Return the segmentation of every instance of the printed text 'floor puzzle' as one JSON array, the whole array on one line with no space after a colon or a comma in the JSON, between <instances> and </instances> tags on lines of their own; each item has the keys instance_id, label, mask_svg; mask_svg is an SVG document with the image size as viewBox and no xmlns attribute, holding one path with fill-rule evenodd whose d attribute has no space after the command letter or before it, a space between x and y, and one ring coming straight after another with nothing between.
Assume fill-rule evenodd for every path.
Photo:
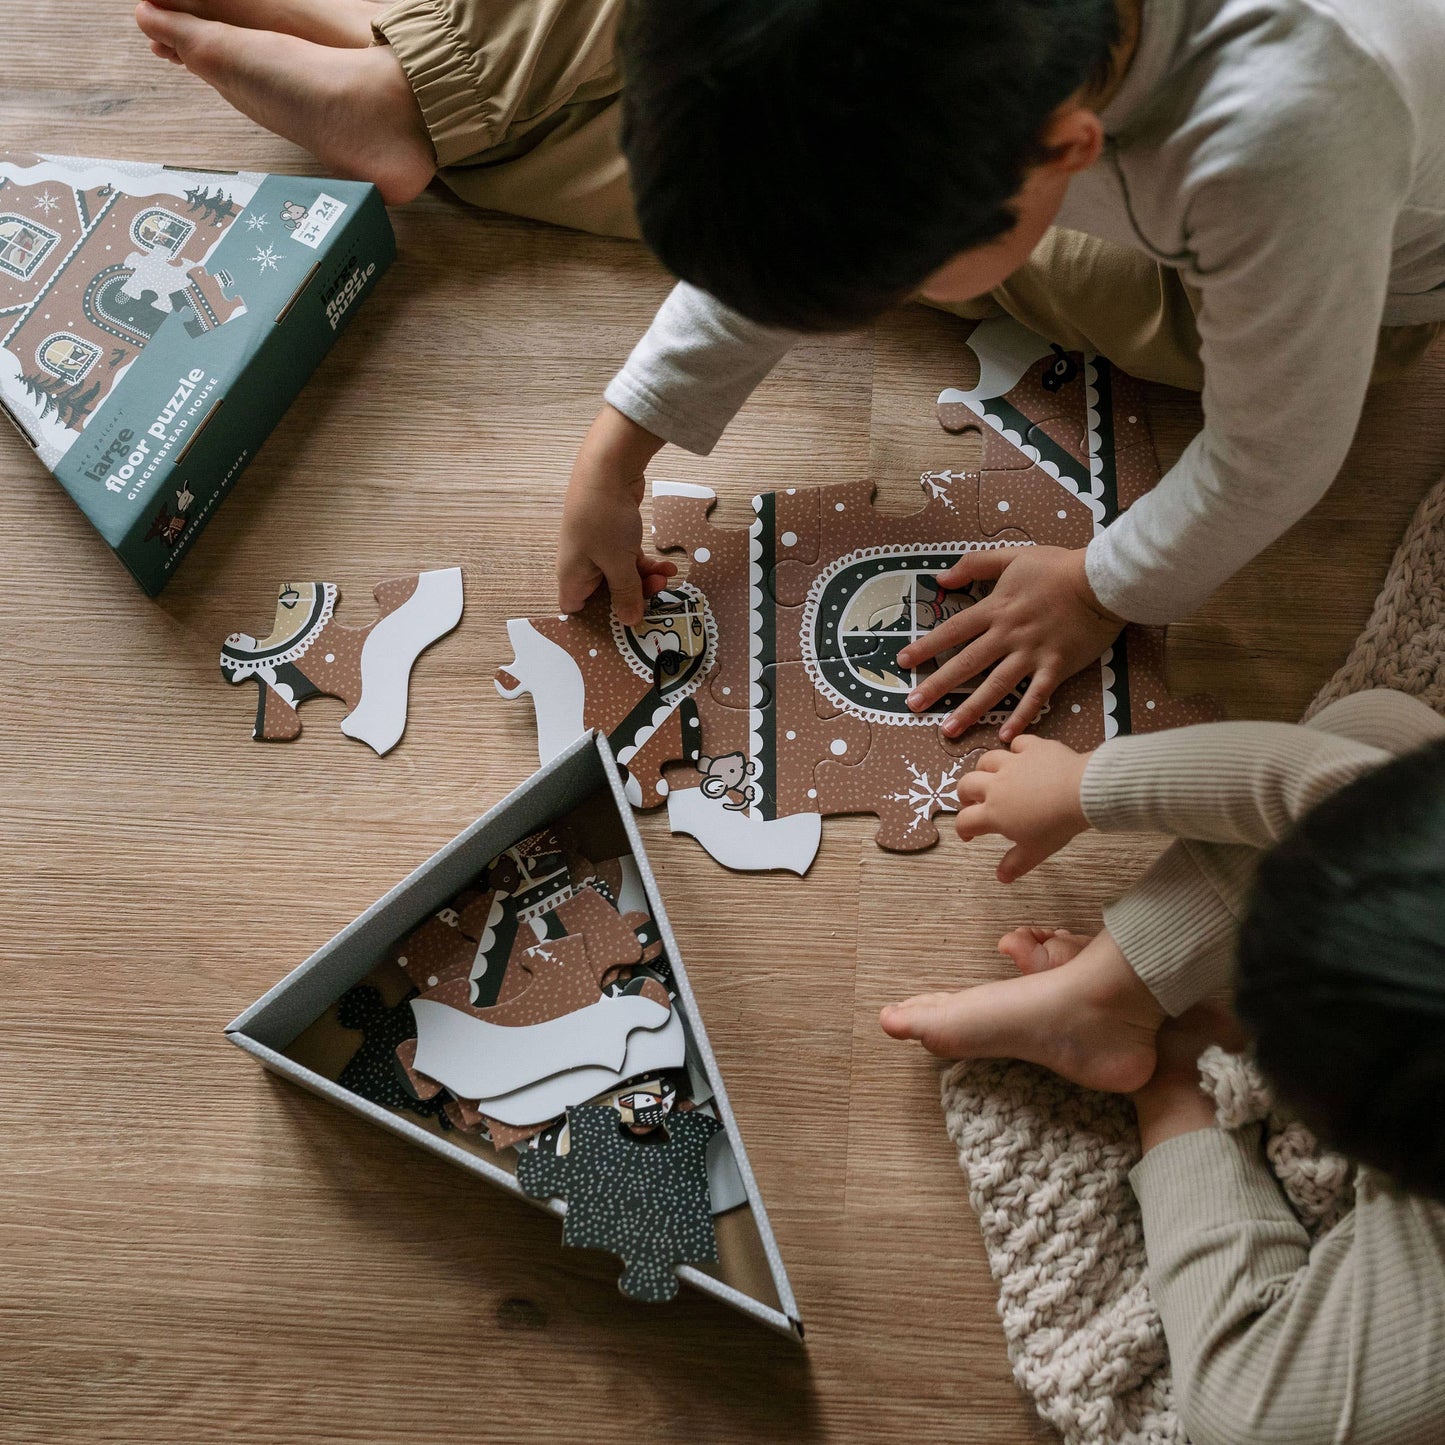
<instances>
[{"instance_id":1,"label":"printed text 'floor puzzle'","mask_svg":"<svg viewBox=\"0 0 1445 1445\"><path fill-rule=\"evenodd\" d=\"M937 842L936 814L958 810L957 780L996 739L1016 694L957 741L944 738L937 725L963 694L955 693L921 715L905 702L920 674L896 662L906 643L986 594L982 586L947 592L934 579L968 550L1032 543L1080 548L1159 478L1139 384L1096 355L1065 354L1010 320L982 323L969 339L981 366L977 385L941 395L938 416L947 430L982 433L982 466L923 474L924 508L904 517L878 511L869 481L755 496L750 528L723 528L708 521L715 493L695 484L654 485L654 544L689 556L687 577L656 598L638 628L623 628L600 596L577 615L508 622L516 659L496 677L503 697L532 693L543 761L591 726L606 732L628 774L627 794L640 809L667 802L672 830L693 834L718 861L737 869L807 869L816 853L825 814L877 813L879 845L897 851L918 851ZM1120 732L1145 731L1211 719L1218 712L1208 698L1173 699L1164 687L1162 630L1130 627L1103 658L1060 685L1034 731L1085 750Z\"/></svg>"}]
</instances>

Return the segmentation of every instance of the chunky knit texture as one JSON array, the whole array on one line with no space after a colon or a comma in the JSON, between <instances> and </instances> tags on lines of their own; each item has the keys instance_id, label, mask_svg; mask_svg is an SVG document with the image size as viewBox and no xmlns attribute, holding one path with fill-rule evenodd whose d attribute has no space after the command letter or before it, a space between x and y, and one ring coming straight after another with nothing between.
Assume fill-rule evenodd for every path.
<instances>
[{"instance_id":1,"label":"chunky knit texture","mask_svg":"<svg viewBox=\"0 0 1445 1445\"><path fill-rule=\"evenodd\" d=\"M942 1077L942 1102L1000 1293L999 1310L1015 1379L1069 1445L1186 1445L1174 1402L1163 1327L1148 1290L1140 1210L1127 1178L1139 1155L1132 1106L1126 1098L1082 1091L1045 1070L1013 1061L971 1061L953 1065ZM1347 694L1381 686L1407 692L1445 713L1445 484L1444 480L1423 500L1398 550L1368 624L1342 667L1312 702L1306 717ZM1304 1125L1276 1107L1263 1080L1250 1061L1213 1049L1201 1059L1201 1075L1226 1129L1261 1122L1268 1162L1312 1240L1330 1229L1354 1205L1354 1171L1347 1161L1322 1149Z\"/></svg>"}]
</instances>

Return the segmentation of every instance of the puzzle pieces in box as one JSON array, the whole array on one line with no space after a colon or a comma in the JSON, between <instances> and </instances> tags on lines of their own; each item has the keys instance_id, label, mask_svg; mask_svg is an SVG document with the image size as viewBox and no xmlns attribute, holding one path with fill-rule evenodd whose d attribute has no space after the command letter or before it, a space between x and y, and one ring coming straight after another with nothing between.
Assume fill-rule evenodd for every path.
<instances>
[{"instance_id":1,"label":"puzzle pieces in box","mask_svg":"<svg viewBox=\"0 0 1445 1445\"><path fill-rule=\"evenodd\" d=\"M650 977L630 981L619 993L599 995L589 1005L530 1026L492 1023L478 1012L453 1000L417 997L411 1001L416 1020L417 1045L414 1066L459 1097L476 1100L485 1113L488 1101L510 1094L568 1069L599 1067L618 1072L626 1061L629 1035L636 1029L655 1030L665 1025L671 1013L671 1001L663 987Z\"/></svg>"},{"instance_id":2,"label":"puzzle pieces in box","mask_svg":"<svg viewBox=\"0 0 1445 1445\"><path fill-rule=\"evenodd\" d=\"M718 1258L708 1191L707 1147L723 1125L699 1111L670 1114L664 1126L642 1135L631 1132L613 1107L582 1105L567 1110L568 1149L564 1155L542 1147L521 1154L516 1175L523 1190L534 1197L566 1200L563 1240L570 1247L602 1249L620 1256L626 1267L618 1283L623 1293L638 1300L661 1302L673 1298L677 1292L676 1265L687 1263L710 1263Z\"/></svg>"},{"instance_id":3,"label":"puzzle pieces in box","mask_svg":"<svg viewBox=\"0 0 1445 1445\"><path fill-rule=\"evenodd\" d=\"M398 1047L408 1040L414 1040L416 1031L411 1006L411 995L389 1008L377 988L362 983L347 991L336 1004L336 1019L341 1027L362 1032L363 1039L337 1078L340 1086L376 1104L436 1119L446 1128L449 1123L445 1110L446 1101L437 1090L426 1098L418 1097L397 1055Z\"/></svg>"},{"instance_id":4,"label":"puzzle pieces in box","mask_svg":"<svg viewBox=\"0 0 1445 1445\"><path fill-rule=\"evenodd\" d=\"M302 727L297 707L308 698L324 694L342 699L351 709L340 725L343 732L383 754L395 745L405 729L410 675L419 653L456 626L462 614L462 570L453 567L381 583L373 591L380 611L376 620L362 628L344 626L333 618L340 593L334 583L318 582L281 585L272 632L263 641L235 632L223 644L220 661L222 675L233 684L254 680L259 690L254 737L265 742L297 738Z\"/></svg>"}]
</instances>

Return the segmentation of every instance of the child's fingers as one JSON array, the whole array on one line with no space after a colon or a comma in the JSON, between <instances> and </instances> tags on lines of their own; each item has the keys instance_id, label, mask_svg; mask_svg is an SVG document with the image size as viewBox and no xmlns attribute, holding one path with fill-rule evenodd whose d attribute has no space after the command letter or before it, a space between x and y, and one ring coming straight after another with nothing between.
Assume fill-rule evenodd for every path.
<instances>
[{"instance_id":1,"label":"child's fingers","mask_svg":"<svg viewBox=\"0 0 1445 1445\"><path fill-rule=\"evenodd\" d=\"M1000 741L1008 743L1020 741L1019 734L1040 716L1044 706L1057 684L1056 680L1051 673L1042 670L1035 673L1025 693L1009 718L1000 729Z\"/></svg>"},{"instance_id":2,"label":"child's fingers","mask_svg":"<svg viewBox=\"0 0 1445 1445\"><path fill-rule=\"evenodd\" d=\"M638 559L638 567L640 575L644 577L674 577L678 571L677 565L671 561L652 557L642 552Z\"/></svg>"},{"instance_id":3,"label":"child's fingers","mask_svg":"<svg viewBox=\"0 0 1445 1445\"><path fill-rule=\"evenodd\" d=\"M1009 884L1026 874L1049 856L1051 850L1036 843L1018 843L1008 850L998 864L996 875L1000 884Z\"/></svg>"},{"instance_id":4,"label":"child's fingers","mask_svg":"<svg viewBox=\"0 0 1445 1445\"><path fill-rule=\"evenodd\" d=\"M1029 661L1018 654L1012 654L1000 661L967 699L943 721L942 730L946 736L957 737L980 720L984 715L998 705L1028 675Z\"/></svg>"},{"instance_id":5,"label":"child's fingers","mask_svg":"<svg viewBox=\"0 0 1445 1445\"><path fill-rule=\"evenodd\" d=\"M987 598L982 601L953 615L898 652L898 662L905 667L914 667L951 648L959 647L988 630L991 619L991 609Z\"/></svg>"},{"instance_id":6,"label":"child's fingers","mask_svg":"<svg viewBox=\"0 0 1445 1445\"><path fill-rule=\"evenodd\" d=\"M1009 752L999 749L992 749L982 755L975 767L975 772L994 773L999 772L1010 759Z\"/></svg>"},{"instance_id":7,"label":"child's fingers","mask_svg":"<svg viewBox=\"0 0 1445 1445\"><path fill-rule=\"evenodd\" d=\"M980 773L977 767L959 778L956 791L961 804L983 802L991 780L988 772Z\"/></svg>"},{"instance_id":8,"label":"child's fingers","mask_svg":"<svg viewBox=\"0 0 1445 1445\"><path fill-rule=\"evenodd\" d=\"M994 830L985 804L977 803L961 809L957 814L955 826L960 837L965 841L970 841L975 837L990 833Z\"/></svg>"},{"instance_id":9,"label":"child's fingers","mask_svg":"<svg viewBox=\"0 0 1445 1445\"><path fill-rule=\"evenodd\" d=\"M602 580L600 571L570 564L558 568L558 590L559 612L570 614L580 611Z\"/></svg>"},{"instance_id":10,"label":"child's fingers","mask_svg":"<svg viewBox=\"0 0 1445 1445\"><path fill-rule=\"evenodd\" d=\"M1019 554L1020 548L989 548L967 553L948 569L936 576L939 585L951 590L979 581L995 581Z\"/></svg>"},{"instance_id":11,"label":"child's fingers","mask_svg":"<svg viewBox=\"0 0 1445 1445\"><path fill-rule=\"evenodd\" d=\"M634 626L641 622L644 612L644 599L642 585L634 560L628 557L624 562L604 569L614 611L619 621L625 626Z\"/></svg>"},{"instance_id":12,"label":"child's fingers","mask_svg":"<svg viewBox=\"0 0 1445 1445\"><path fill-rule=\"evenodd\" d=\"M990 632L977 638L954 657L940 664L933 672L922 678L908 695L907 704L915 711L923 711L950 692L978 676L1005 657L1008 645Z\"/></svg>"}]
</instances>

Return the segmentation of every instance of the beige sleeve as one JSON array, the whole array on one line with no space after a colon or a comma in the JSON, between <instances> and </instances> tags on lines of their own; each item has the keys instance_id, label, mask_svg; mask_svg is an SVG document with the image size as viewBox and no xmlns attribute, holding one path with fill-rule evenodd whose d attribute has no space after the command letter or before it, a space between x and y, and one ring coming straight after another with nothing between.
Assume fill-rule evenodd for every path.
<instances>
[{"instance_id":1,"label":"beige sleeve","mask_svg":"<svg viewBox=\"0 0 1445 1445\"><path fill-rule=\"evenodd\" d=\"M1438 1367L1445 1342L1445 1210L1417 1199L1393 1196L1363 1182L1356 1211L1312 1247L1262 1157L1257 1126L1234 1133L1209 1128L1180 1136L1150 1150L1130 1176L1142 1210L1151 1290L1163 1320L1184 1427L1193 1445L1312 1445L1329 1440L1362 1445L1408 1445L1445 1438L1445 1376Z\"/></svg>"},{"instance_id":2,"label":"beige sleeve","mask_svg":"<svg viewBox=\"0 0 1445 1445\"><path fill-rule=\"evenodd\" d=\"M1264 847L1278 840L1294 821L1327 796L1390 759L1386 751L1312 728L1279 723L1225 722L1116 738L1099 747L1086 766L1079 795L1088 823L1102 831L1158 832L1201 841Z\"/></svg>"},{"instance_id":3,"label":"beige sleeve","mask_svg":"<svg viewBox=\"0 0 1445 1445\"><path fill-rule=\"evenodd\" d=\"M1126 894L1104 907L1103 923L1131 967L1166 1012L1174 1017L1232 983L1239 920L1229 899L1243 896L1247 884L1221 892L1220 876L1250 877L1256 850L1225 845L1198 845L1176 840Z\"/></svg>"},{"instance_id":4,"label":"beige sleeve","mask_svg":"<svg viewBox=\"0 0 1445 1445\"><path fill-rule=\"evenodd\" d=\"M1104 910L1104 923L1133 969L1172 1016L1231 984L1240 908L1250 886L1258 846L1272 841L1298 816L1329 792L1397 755L1445 734L1445 720L1416 699L1386 689L1352 695L1323 709L1306 727L1255 723L1210 725L1112 741L1099 751L1087 767L1081 795L1088 818L1129 819L1126 825L1181 833L1185 839L1168 848L1136 885Z\"/></svg>"}]
</instances>

